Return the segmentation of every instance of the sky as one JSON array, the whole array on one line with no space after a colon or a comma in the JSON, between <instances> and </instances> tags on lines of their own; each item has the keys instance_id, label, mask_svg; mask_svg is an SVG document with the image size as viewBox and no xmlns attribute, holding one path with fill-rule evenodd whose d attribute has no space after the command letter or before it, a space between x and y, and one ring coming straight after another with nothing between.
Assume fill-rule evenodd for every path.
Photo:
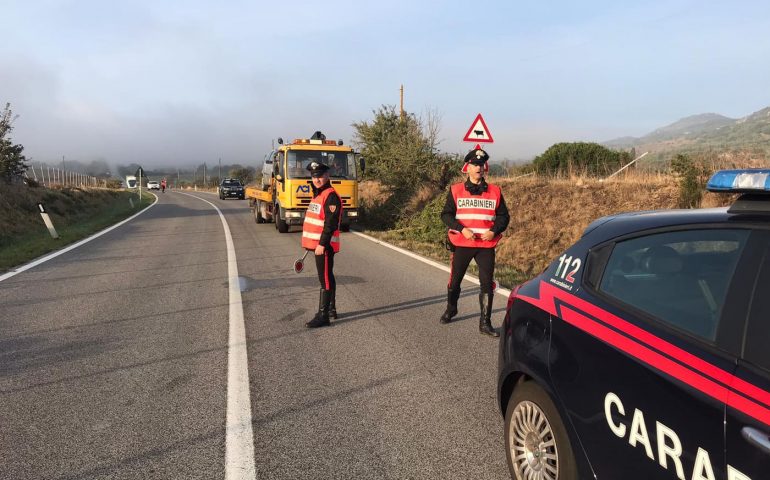
<instances>
[{"instance_id":1,"label":"sky","mask_svg":"<svg viewBox=\"0 0 770 480\"><path fill-rule=\"evenodd\" d=\"M0 100L18 115L11 138L24 146L28 159L51 164L66 158L86 162L99 159L115 164L139 163L147 167L224 163L259 166L273 139L307 137L317 130L351 144L354 122L370 121L379 105L399 105L399 86L404 85L406 110L420 116L437 113L441 121L441 150L461 153L474 146L461 141L477 114L481 112L495 141L487 148L493 160L529 160L559 141L603 141L622 136L640 136L688 115L712 112L739 119L770 104L770 1L640 1L407 1L365 2L358 0L296 1L0 0Z\"/></svg>"}]
</instances>

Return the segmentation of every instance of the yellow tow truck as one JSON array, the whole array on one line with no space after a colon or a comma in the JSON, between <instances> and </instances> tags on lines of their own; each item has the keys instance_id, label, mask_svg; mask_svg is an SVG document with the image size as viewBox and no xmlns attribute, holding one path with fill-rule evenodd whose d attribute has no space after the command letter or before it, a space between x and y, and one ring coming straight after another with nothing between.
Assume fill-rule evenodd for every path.
<instances>
[{"instance_id":1,"label":"yellow tow truck","mask_svg":"<svg viewBox=\"0 0 770 480\"><path fill-rule=\"evenodd\" d=\"M341 231L348 231L351 224L357 222L359 211L358 184L365 167L364 159L350 147L343 145L342 141L327 140L324 134L317 130L310 138L299 138L285 144L280 137L278 141L279 147L266 155L262 172L262 181L260 185L248 186L245 193L257 223L274 222L277 230L281 233L286 233L291 225L302 225L307 208L312 198L312 182L307 166L314 161L328 165L332 185L341 198L343 205L343 215L341 219Z\"/></svg>"}]
</instances>

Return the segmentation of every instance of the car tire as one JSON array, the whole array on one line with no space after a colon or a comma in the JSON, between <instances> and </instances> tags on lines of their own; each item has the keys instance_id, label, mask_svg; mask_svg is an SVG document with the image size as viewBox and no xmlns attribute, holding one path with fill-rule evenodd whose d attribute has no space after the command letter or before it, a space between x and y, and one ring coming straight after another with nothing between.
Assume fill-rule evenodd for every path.
<instances>
[{"instance_id":1,"label":"car tire","mask_svg":"<svg viewBox=\"0 0 770 480\"><path fill-rule=\"evenodd\" d=\"M343 232L349 232L350 230L350 224L341 224L340 226L340 230Z\"/></svg>"},{"instance_id":2,"label":"car tire","mask_svg":"<svg viewBox=\"0 0 770 480\"><path fill-rule=\"evenodd\" d=\"M539 478L557 480L579 480L573 450L562 419L549 395L532 380L516 386L507 406L504 429L507 461L512 480L522 480L533 478Z\"/></svg>"}]
</instances>

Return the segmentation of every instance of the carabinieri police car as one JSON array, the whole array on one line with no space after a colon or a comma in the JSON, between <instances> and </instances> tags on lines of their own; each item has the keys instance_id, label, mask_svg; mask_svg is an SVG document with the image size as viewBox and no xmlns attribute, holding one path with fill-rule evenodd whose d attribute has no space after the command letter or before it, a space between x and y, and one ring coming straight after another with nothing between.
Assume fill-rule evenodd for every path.
<instances>
[{"instance_id":1,"label":"carabinieri police car","mask_svg":"<svg viewBox=\"0 0 770 480\"><path fill-rule=\"evenodd\" d=\"M706 187L712 191L742 194L730 208L628 213L601 218L589 225L581 238L540 275L513 290L509 299L500 342L498 400L505 419L505 441L511 477L530 480L614 479L751 480L770 479L770 170L732 170L716 172Z\"/></svg>"}]
</instances>

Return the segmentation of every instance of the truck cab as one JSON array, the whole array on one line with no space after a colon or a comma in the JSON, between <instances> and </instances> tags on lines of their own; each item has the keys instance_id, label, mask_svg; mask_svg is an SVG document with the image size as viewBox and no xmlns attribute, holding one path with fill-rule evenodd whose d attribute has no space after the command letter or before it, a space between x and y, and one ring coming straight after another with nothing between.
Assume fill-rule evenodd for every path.
<instances>
[{"instance_id":1,"label":"truck cab","mask_svg":"<svg viewBox=\"0 0 770 480\"><path fill-rule=\"evenodd\" d=\"M266 155L262 170L262 182L260 188L249 188L246 193L254 210L255 220L259 223L273 220L279 232L285 233L291 225L302 225L307 208L313 196L311 178L307 166L314 161L328 165L331 184L340 197L343 205L343 212L341 220L341 230L346 231L350 229L350 225L358 220L358 183L364 168L363 159L348 146L343 145L342 141L327 140L321 132L316 132L312 137L295 139L290 143L284 143L280 138L278 148Z\"/></svg>"}]
</instances>

